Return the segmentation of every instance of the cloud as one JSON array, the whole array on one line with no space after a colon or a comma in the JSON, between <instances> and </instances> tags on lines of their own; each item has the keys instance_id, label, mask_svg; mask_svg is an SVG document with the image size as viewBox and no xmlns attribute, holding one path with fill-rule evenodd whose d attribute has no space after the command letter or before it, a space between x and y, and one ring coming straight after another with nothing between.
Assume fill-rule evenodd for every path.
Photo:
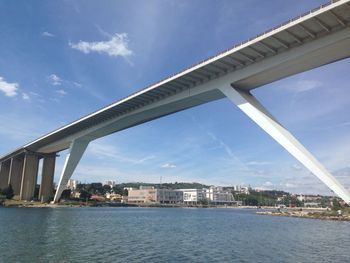
<instances>
[{"instance_id":1,"label":"cloud","mask_svg":"<svg viewBox=\"0 0 350 263\"><path fill-rule=\"evenodd\" d=\"M61 90L56 90L56 93L62 96L68 95L66 94L68 93L64 90L60 89Z\"/></svg>"},{"instance_id":2,"label":"cloud","mask_svg":"<svg viewBox=\"0 0 350 263\"><path fill-rule=\"evenodd\" d=\"M6 95L4 96L12 97L16 96L19 84L17 83L12 83L6 82L4 78L0 77L0 91L4 93Z\"/></svg>"},{"instance_id":3,"label":"cloud","mask_svg":"<svg viewBox=\"0 0 350 263\"><path fill-rule=\"evenodd\" d=\"M55 37L55 35L49 32L45 31L41 34L41 35L45 37Z\"/></svg>"},{"instance_id":4,"label":"cloud","mask_svg":"<svg viewBox=\"0 0 350 263\"><path fill-rule=\"evenodd\" d=\"M271 164L271 162L263 161L252 161L245 163L248 165L267 165Z\"/></svg>"},{"instance_id":5,"label":"cloud","mask_svg":"<svg viewBox=\"0 0 350 263\"><path fill-rule=\"evenodd\" d=\"M267 181L263 183L263 186L268 187L274 186L273 185L273 183L269 182L271 181Z\"/></svg>"},{"instance_id":6,"label":"cloud","mask_svg":"<svg viewBox=\"0 0 350 263\"><path fill-rule=\"evenodd\" d=\"M168 163L161 165L162 168L176 168L176 165Z\"/></svg>"},{"instance_id":7,"label":"cloud","mask_svg":"<svg viewBox=\"0 0 350 263\"><path fill-rule=\"evenodd\" d=\"M29 101L30 99L29 95L26 93L22 93L22 99L25 100Z\"/></svg>"},{"instance_id":8,"label":"cloud","mask_svg":"<svg viewBox=\"0 0 350 263\"><path fill-rule=\"evenodd\" d=\"M237 165L239 165L243 171L252 172L252 170L244 163L240 159L233 151L230 146L225 143L221 140L214 134L210 132L207 132L207 134L213 141L217 143L217 146L224 149L226 153L230 158L231 160L235 161L237 167Z\"/></svg>"},{"instance_id":9,"label":"cloud","mask_svg":"<svg viewBox=\"0 0 350 263\"><path fill-rule=\"evenodd\" d=\"M322 82L321 81L311 80L298 80L294 85L288 86L288 89L296 93L300 93L305 92L318 88L322 86Z\"/></svg>"},{"instance_id":10,"label":"cloud","mask_svg":"<svg viewBox=\"0 0 350 263\"><path fill-rule=\"evenodd\" d=\"M116 34L109 39L111 40L106 41L92 42L80 41L77 43L69 43L69 46L74 49L78 50L86 54L88 54L92 52L96 52L102 54L104 53L110 56L113 56L118 57L116 56L126 57L132 55L133 53L128 47L128 38L126 33L121 33L123 34Z\"/></svg>"},{"instance_id":11,"label":"cloud","mask_svg":"<svg viewBox=\"0 0 350 263\"><path fill-rule=\"evenodd\" d=\"M82 86L82 84L77 82L73 82L75 81L71 82L77 87L81 88Z\"/></svg>"},{"instance_id":12,"label":"cloud","mask_svg":"<svg viewBox=\"0 0 350 263\"><path fill-rule=\"evenodd\" d=\"M139 164L143 164L150 160L155 159L155 156L151 155L140 158L133 158L127 157L125 152L121 153L120 152L115 146L109 144L98 142L94 142L90 144L88 149L88 153L93 155L100 159L104 159L107 158L110 160L115 160L124 163Z\"/></svg>"},{"instance_id":13,"label":"cloud","mask_svg":"<svg viewBox=\"0 0 350 263\"><path fill-rule=\"evenodd\" d=\"M297 171L301 171L303 168L301 165L297 164L293 164L292 167L293 169Z\"/></svg>"},{"instance_id":14,"label":"cloud","mask_svg":"<svg viewBox=\"0 0 350 263\"><path fill-rule=\"evenodd\" d=\"M51 74L48 78L49 82L53 85L56 86L61 85L62 81L62 79L55 74Z\"/></svg>"}]
</instances>

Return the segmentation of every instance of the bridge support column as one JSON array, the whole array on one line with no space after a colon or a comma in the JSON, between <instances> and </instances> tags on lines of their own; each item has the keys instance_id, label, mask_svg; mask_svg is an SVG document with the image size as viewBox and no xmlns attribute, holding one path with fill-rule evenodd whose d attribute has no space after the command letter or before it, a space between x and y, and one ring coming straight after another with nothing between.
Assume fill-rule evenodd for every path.
<instances>
[{"instance_id":1,"label":"bridge support column","mask_svg":"<svg viewBox=\"0 0 350 263\"><path fill-rule=\"evenodd\" d=\"M5 161L1 163L0 170L0 189L4 189L4 188L8 187L8 183L10 170L10 161Z\"/></svg>"},{"instance_id":2,"label":"bridge support column","mask_svg":"<svg viewBox=\"0 0 350 263\"><path fill-rule=\"evenodd\" d=\"M72 175L79 162L87 147L89 143L90 142L82 139L77 139L72 142L69 149L61 175L54 199L54 203L58 202L63 191L66 188L68 181Z\"/></svg>"},{"instance_id":3,"label":"bridge support column","mask_svg":"<svg viewBox=\"0 0 350 263\"><path fill-rule=\"evenodd\" d=\"M220 87L221 92L235 104L258 125L282 146L308 169L334 192L346 202L350 205L350 194L316 159L311 153L307 151L305 147L285 128L263 107L251 93L233 87L229 85L224 87Z\"/></svg>"},{"instance_id":4,"label":"bridge support column","mask_svg":"<svg viewBox=\"0 0 350 263\"><path fill-rule=\"evenodd\" d=\"M38 165L39 160L38 156L32 153L26 153L24 160L24 164L22 176L20 195L20 200L25 200L29 201L33 199L37 179Z\"/></svg>"},{"instance_id":5,"label":"bridge support column","mask_svg":"<svg viewBox=\"0 0 350 263\"><path fill-rule=\"evenodd\" d=\"M18 156L11 158L11 162L9 179L8 184L11 184L12 187L14 192L15 197L20 195L21 185L23 170L24 157L22 156Z\"/></svg>"},{"instance_id":6,"label":"bridge support column","mask_svg":"<svg viewBox=\"0 0 350 263\"><path fill-rule=\"evenodd\" d=\"M46 156L44 157L42 169L42 176L39 194L39 200L41 200L41 202L45 202L49 201L50 198L53 197L53 188L54 172L55 168L56 154L52 154L54 155Z\"/></svg>"}]
</instances>

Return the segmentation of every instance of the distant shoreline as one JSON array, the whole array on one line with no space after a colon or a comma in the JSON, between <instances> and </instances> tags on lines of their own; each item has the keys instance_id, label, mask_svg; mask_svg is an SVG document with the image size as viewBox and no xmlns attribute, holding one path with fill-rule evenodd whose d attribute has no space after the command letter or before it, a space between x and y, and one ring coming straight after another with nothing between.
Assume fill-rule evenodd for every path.
<instances>
[{"instance_id":1,"label":"distant shoreline","mask_svg":"<svg viewBox=\"0 0 350 263\"><path fill-rule=\"evenodd\" d=\"M324 211L320 210L310 211L301 210L297 211L290 211L292 210L280 212L276 211L266 211L256 212L256 214L261 215L263 215L285 217L303 218L310 219L328 220L335 221L350 221L350 214L349 216L347 210L342 210L346 213L345 215L337 216L335 212L333 211Z\"/></svg>"},{"instance_id":2,"label":"distant shoreline","mask_svg":"<svg viewBox=\"0 0 350 263\"><path fill-rule=\"evenodd\" d=\"M218 205L195 205L173 204L130 204L124 203L102 202L93 202L89 201L88 203L84 202L67 202L55 204L36 202L31 202L12 200L5 200L0 206L1 207L6 207L11 208L9 207L20 208L63 208L67 207L71 208L80 207L124 207L147 208L225 208L248 209L260 209L256 206L240 206ZM261 207L261 209L274 209L274 207Z\"/></svg>"},{"instance_id":3,"label":"distant shoreline","mask_svg":"<svg viewBox=\"0 0 350 263\"><path fill-rule=\"evenodd\" d=\"M64 202L55 204L36 202L31 202L12 200L5 200L0 206L0 207L13 208L89 208L93 207L102 208L111 207L119 208L123 207L136 208L204 208L208 209L212 208L235 209L251 209L260 210L255 213L259 215L275 216L300 218L315 219L338 221L350 221L350 209L345 209L345 214L342 216L337 216L334 211L329 211L324 208L288 208L281 211L276 210L276 207L266 206L261 207L253 206L240 206L218 205L194 205L172 204L129 204L109 202Z\"/></svg>"}]
</instances>

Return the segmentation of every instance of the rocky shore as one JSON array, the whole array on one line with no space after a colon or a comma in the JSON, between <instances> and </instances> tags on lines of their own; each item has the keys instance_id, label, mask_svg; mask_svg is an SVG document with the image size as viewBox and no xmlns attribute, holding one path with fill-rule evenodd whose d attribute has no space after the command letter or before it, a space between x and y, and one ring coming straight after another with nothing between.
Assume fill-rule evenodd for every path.
<instances>
[{"instance_id":1,"label":"rocky shore","mask_svg":"<svg viewBox=\"0 0 350 263\"><path fill-rule=\"evenodd\" d=\"M263 215L290 217L304 218L313 219L329 220L340 221L350 221L350 215L348 214L348 210L344 210L343 214L339 217L335 211L326 211L322 210L318 211L312 210L314 211L307 211L301 210L295 211L297 210L291 211L292 210L284 211L279 211L275 210L277 211L266 211L256 212L256 214Z\"/></svg>"}]
</instances>

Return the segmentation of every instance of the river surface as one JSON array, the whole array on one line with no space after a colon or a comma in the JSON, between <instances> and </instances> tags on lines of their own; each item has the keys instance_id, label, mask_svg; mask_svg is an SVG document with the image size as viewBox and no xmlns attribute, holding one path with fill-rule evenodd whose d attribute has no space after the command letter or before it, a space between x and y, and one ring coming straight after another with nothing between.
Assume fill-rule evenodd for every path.
<instances>
[{"instance_id":1,"label":"river surface","mask_svg":"<svg viewBox=\"0 0 350 263\"><path fill-rule=\"evenodd\" d=\"M350 262L350 222L339 222L283 217L256 215L255 210L245 209L153 208L0 208L0 262L85 262L270 262Z\"/></svg>"}]
</instances>

